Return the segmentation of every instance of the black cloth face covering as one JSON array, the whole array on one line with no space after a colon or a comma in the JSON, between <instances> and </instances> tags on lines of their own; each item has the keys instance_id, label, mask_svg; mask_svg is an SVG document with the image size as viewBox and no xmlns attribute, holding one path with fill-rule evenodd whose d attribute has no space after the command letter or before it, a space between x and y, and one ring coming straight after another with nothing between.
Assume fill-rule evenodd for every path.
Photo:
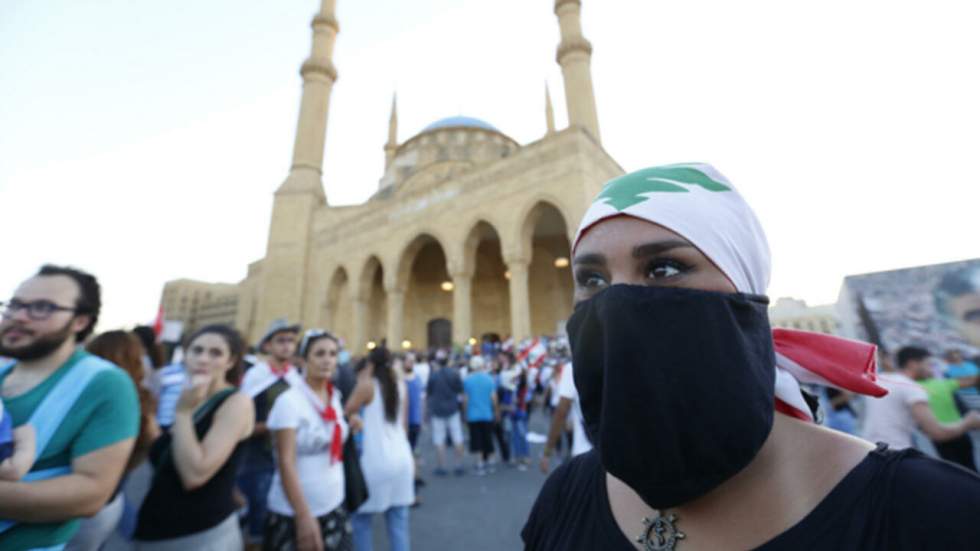
<instances>
[{"instance_id":1,"label":"black cloth face covering","mask_svg":"<svg viewBox=\"0 0 980 551\"><path fill-rule=\"evenodd\" d=\"M574 378L587 431L607 472L629 485L651 507L659 510L677 506L706 494L747 466L759 451L772 429L774 411L775 357L765 297L676 288L616 284L579 303L567 324L573 359Z\"/></svg>"}]
</instances>

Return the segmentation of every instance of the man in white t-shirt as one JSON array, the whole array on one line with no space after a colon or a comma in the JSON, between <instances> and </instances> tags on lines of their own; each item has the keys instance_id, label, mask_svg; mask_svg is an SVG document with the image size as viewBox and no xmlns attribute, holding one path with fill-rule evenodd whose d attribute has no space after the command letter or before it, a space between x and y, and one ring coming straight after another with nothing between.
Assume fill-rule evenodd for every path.
<instances>
[{"instance_id":1,"label":"man in white t-shirt","mask_svg":"<svg viewBox=\"0 0 980 551\"><path fill-rule=\"evenodd\" d=\"M928 350L911 346L900 349L897 355L898 370L881 373L878 382L890 392L885 396L877 399L867 399L863 437L872 442L883 442L893 449L913 447L912 433L917 427L933 441L940 442L956 439L968 431L980 428L980 412L971 412L960 421L953 423L942 423L938 421L929 406L927 391L916 382L916 378L925 378L930 371Z\"/></svg>"},{"instance_id":2,"label":"man in white t-shirt","mask_svg":"<svg viewBox=\"0 0 980 551\"><path fill-rule=\"evenodd\" d=\"M424 355L420 358L414 353L406 354L406 361L410 356L414 362L414 372L415 376L419 377L421 381L423 389L427 386L429 376L431 372L431 367Z\"/></svg>"},{"instance_id":3,"label":"man in white t-shirt","mask_svg":"<svg viewBox=\"0 0 980 551\"><path fill-rule=\"evenodd\" d=\"M576 456L592 449L592 445L585 432L577 391L574 382L572 364L567 362L561 370L557 391L559 398L558 404L554 411L547 441L543 450L540 465L542 472L548 473L550 469L550 458L554 449L565 430L566 425L570 421L573 426L572 456Z\"/></svg>"}]
</instances>

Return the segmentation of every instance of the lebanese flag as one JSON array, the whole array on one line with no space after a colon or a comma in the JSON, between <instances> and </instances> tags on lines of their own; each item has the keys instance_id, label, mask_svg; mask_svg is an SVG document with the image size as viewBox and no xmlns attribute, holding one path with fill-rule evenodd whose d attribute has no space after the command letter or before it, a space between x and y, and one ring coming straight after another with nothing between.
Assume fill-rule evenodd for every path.
<instances>
[{"instance_id":1,"label":"lebanese flag","mask_svg":"<svg viewBox=\"0 0 980 551\"><path fill-rule=\"evenodd\" d=\"M517 359L518 363L523 363L529 369L539 369L543 364L547 355L547 349L540 338L535 338L522 349Z\"/></svg>"},{"instance_id":2,"label":"lebanese flag","mask_svg":"<svg viewBox=\"0 0 980 551\"><path fill-rule=\"evenodd\" d=\"M164 309L162 303L158 309L157 315L153 323L152 328L156 337L157 341L159 342L163 329L164 321Z\"/></svg>"}]
</instances>

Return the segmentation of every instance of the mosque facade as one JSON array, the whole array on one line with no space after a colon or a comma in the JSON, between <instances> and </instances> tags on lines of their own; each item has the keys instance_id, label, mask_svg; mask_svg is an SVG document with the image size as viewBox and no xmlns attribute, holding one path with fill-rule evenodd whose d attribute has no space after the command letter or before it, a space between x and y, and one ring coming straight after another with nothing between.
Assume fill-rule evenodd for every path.
<instances>
[{"instance_id":1,"label":"mosque facade","mask_svg":"<svg viewBox=\"0 0 980 551\"><path fill-rule=\"evenodd\" d=\"M247 275L238 285L235 324L254 342L271 321L280 317L331 330L345 339L352 350L361 350L385 338L392 348L460 344L490 335L519 339L556 333L572 311L572 282L569 250L576 224L604 182L624 172L602 147L590 68L592 46L581 33L581 0L555 0L554 7L561 33L556 59L562 70L569 126L557 131L548 96L543 137L522 145L488 122L462 116L440 119L400 144L397 139L397 109L393 101L385 154L385 167L376 193L362 205L332 206L324 192L321 179L330 94L338 75L331 57L339 26L335 17L335 0L323 0L312 22L312 52L302 66L303 92L290 172L275 194L265 257L249 265Z\"/></svg>"}]
</instances>

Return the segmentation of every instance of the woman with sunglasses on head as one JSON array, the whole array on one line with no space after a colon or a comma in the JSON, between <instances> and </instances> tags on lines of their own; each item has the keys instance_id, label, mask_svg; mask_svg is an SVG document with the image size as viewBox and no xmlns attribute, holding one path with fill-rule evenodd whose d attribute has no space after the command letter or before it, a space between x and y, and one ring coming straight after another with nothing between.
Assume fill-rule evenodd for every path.
<instances>
[{"instance_id":1,"label":"woman with sunglasses on head","mask_svg":"<svg viewBox=\"0 0 980 551\"><path fill-rule=\"evenodd\" d=\"M252 400L231 384L240 379L244 343L237 330L223 325L210 325L197 330L187 341L184 363L189 377L177 405L173 425L150 447L149 458L155 469L153 481L139 512L135 536L137 549L141 551L224 551L243 547L234 497L236 475L246 439L252 434L255 416Z\"/></svg>"},{"instance_id":2,"label":"woman with sunglasses on head","mask_svg":"<svg viewBox=\"0 0 980 551\"><path fill-rule=\"evenodd\" d=\"M274 438L277 466L268 499L268 509L263 548L270 551L290 550L303 551L346 551L352 549L352 527L344 506L345 484L342 449L350 429L343 418L342 397L331 381L337 369L339 346L338 339L326 331L314 329L306 332L299 349L305 368L302 383L295 385L278 398L269 414L267 425Z\"/></svg>"},{"instance_id":3,"label":"woman with sunglasses on head","mask_svg":"<svg viewBox=\"0 0 980 551\"><path fill-rule=\"evenodd\" d=\"M722 175L708 165L692 164L648 168L609 181L585 214L572 247L576 308L567 324L584 421L595 449L558 468L545 484L522 533L527 550L626 549L694 551L704 549L976 549L980 541L980 526L974 518L980 509L980 477L909 450L893 451L815 424L812 398L800 391L799 382L825 385L876 397L886 392L874 382L874 346L823 335L769 328L765 293L771 263L765 235L749 206Z\"/></svg>"}]
</instances>

